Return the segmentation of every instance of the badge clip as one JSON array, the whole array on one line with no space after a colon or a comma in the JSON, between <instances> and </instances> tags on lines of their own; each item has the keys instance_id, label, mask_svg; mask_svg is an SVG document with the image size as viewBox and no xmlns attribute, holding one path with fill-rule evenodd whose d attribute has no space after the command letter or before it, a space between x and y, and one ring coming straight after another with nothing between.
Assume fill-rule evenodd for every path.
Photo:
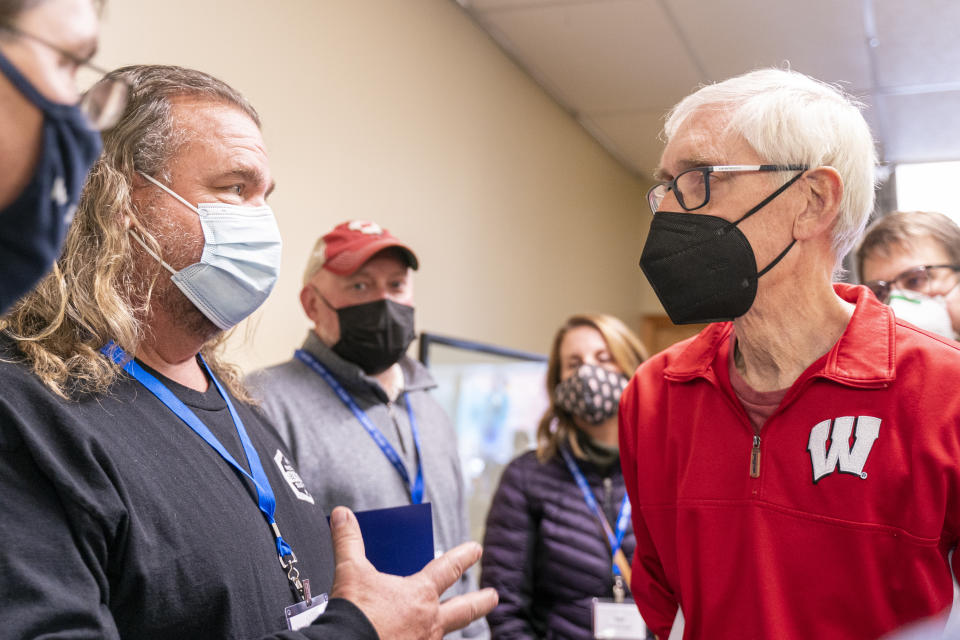
<instances>
[{"instance_id":1,"label":"badge clip","mask_svg":"<svg viewBox=\"0 0 960 640\"><path fill-rule=\"evenodd\" d=\"M306 599L305 592L304 582L308 582L307 580L301 581L299 571L295 565L298 561L295 555L292 551L287 555L278 555L281 567L286 570L288 579L295 588L301 599Z\"/></svg>"},{"instance_id":2,"label":"badge clip","mask_svg":"<svg viewBox=\"0 0 960 640\"><path fill-rule=\"evenodd\" d=\"M622 576L618 574L615 577L613 589L614 602L619 604L624 602L626 593Z\"/></svg>"}]
</instances>

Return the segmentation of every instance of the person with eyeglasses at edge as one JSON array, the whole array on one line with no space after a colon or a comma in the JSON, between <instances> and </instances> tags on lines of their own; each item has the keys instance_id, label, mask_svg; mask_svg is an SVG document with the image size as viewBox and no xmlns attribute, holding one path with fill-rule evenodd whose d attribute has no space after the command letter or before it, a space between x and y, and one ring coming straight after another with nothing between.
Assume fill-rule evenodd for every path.
<instances>
[{"instance_id":1,"label":"person with eyeglasses at edge","mask_svg":"<svg viewBox=\"0 0 960 640\"><path fill-rule=\"evenodd\" d=\"M81 100L75 77L81 66L96 68L88 62L97 49L99 5L90 0L0 0L0 313L30 290L49 269L59 254L88 171L101 151L99 131L115 123L126 99L127 88L121 82L104 84Z\"/></svg>"},{"instance_id":2,"label":"person with eyeglasses at edge","mask_svg":"<svg viewBox=\"0 0 960 640\"><path fill-rule=\"evenodd\" d=\"M711 323L699 333L642 363L621 398L619 443L636 538L631 588L643 619L661 640L669 634L679 607L684 617L684 639L873 640L916 620L939 615L951 604L960 518L960 398L952 381L960 379L960 345L933 337L900 320L865 287L832 282L843 258L858 240L873 208L876 156L872 136L856 100L834 87L790 70L762 69L700 88L673 108L666 118L658 184L648 193L653 218L639 264L674 323Z\"/></svg>"},{"instance_id":3,"label":"person with eyeglasses at edge","mask_svg":"<svg viewBox=\"0 0 960 640\"><path fill-rule=\"evenodd\" d=\"M901 212L897 211L881 217L869 227L856 252L857 271L861 282L873 291L881 301L891 306L898 318L954 341L960 333L960 228L943 213L917 211Z\"/></svg>"}]
</instances>

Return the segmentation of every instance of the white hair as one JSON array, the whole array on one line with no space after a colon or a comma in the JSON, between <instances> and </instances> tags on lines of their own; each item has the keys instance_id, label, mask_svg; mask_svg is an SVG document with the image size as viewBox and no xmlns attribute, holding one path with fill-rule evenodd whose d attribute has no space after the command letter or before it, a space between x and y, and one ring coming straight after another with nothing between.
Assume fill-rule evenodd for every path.
<instances>
[{"instance_id":1,"label":"white hair","mask_svg":"<svg viewBox=\"0 0 960 640\"><path fill-rule=\"evenodd\" d=\"M719 109L729 113L726 131L741 135L765 162L776 164L800 164L812 167L831 166L837 170L843 180L843 193L838 217L832 230L832 244L839 262L854 245L862 233L874 206L875 172L877 157L872 135L861 111L863 104L842 90L795 71L770 68L753 71L715 84L705 86L682 100L668 113L663 134L668 142L690 115L702 109Z\"/></svg>"},{"instance_id":2,"label":"white hair","mask_svg":"<svg viewBox=\"0 0 960 640\"><path fill-rule=\"evenodd\" d=\"M302 282L303 286L306 286L314 276L318 273L325 263L325 242L321 236L316 242L313 249L310 254L307 265L304 271Z\"/></svg>"}]
</instances>

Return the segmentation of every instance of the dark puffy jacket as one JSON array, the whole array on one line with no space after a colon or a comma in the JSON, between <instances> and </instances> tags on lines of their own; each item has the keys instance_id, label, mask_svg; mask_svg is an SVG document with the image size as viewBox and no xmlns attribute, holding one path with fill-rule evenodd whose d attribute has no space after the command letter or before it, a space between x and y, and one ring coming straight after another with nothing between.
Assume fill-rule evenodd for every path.
<instances>
[{"instance_id":1,"label":"dark puffy jacket","mask_svg":"<svg viewBox=\"0 0 960 640\"><path fill-rule=\"evenodd\" d=\"M559 455L541 465L532 451L516 458L505 469L487 518L481 579L482 586L495 588L499 594L499 604L487 617L494 640L535 639L592 639L591 601L593 597L612 597L613 578L611 552L600 524L588 506L572 475ZM616 463L603 470L584 460L577 461L613 527L625 489L620 465ZM628 559L632 559L635 543L631 526L625 537L623 547Z\"/></svg>"}]
</instances>

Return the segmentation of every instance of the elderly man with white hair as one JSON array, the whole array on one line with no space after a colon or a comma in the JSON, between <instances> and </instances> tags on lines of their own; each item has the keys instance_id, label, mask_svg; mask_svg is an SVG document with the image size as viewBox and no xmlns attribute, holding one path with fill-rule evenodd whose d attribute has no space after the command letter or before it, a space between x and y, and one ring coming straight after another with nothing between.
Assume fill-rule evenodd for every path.
<instances>
[{"instance_id":1,"label":"elderly man with white hair","mask_svg":"<svg viewBox=\"0 0 960 640\"><path fill-rule=\"evenodd\" d=\"M831 283L834 271L860 235L872 209L876 158L870 132L856 102L832 87L795 72L767 68L703 88L681 101L668 116L658 184L648 194L654 215L640 264L674 323L711 322L704 331L643 363L622 398L620 419L621 458L633 511L637 547L633 562L632 592L645 621L661 639L669 634L678 606L685 616L685 638L874 639L909 622L942 612L952 602L950 552L956 548L960 523L960 402L951 382L960 378L960 351L956 345L901 322L865 288Z\"/></svg>"}]
</instances>

